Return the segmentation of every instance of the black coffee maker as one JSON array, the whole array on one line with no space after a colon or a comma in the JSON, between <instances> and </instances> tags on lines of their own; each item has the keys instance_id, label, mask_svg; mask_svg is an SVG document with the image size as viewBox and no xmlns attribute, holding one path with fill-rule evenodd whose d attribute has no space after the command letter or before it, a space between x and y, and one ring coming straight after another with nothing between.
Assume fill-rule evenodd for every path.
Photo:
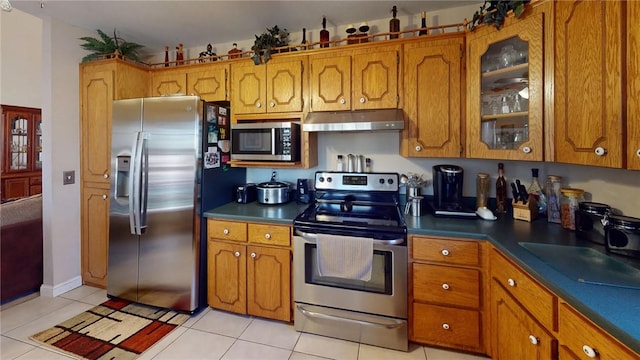
<instances>
[{"instance_id":1,"label":"black coffee maker","mask_svg":"<svg viewBox=\"0 0 640 360\"><path fill-rule=\"evenodd\" d=\"M462 195L464 172L461 167L454 165L435 165L433 168L433 184L434 200L432 204L435 216L444 216L463 217L476 218L475 212L464 205Z\"/></svg>"}]
</instances>

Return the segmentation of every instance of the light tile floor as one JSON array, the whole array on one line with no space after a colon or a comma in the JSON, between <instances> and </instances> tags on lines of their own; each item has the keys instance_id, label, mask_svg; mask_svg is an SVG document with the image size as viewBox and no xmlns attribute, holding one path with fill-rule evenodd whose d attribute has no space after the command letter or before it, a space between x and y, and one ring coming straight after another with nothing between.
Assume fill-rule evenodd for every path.
<instances>
[{"instance_id":1,"label":"light tile floor","mask_svg":"<svg viewBox=\"0 0 640 360\"><path fill-rule=\"evenodd\" d=\"M298 332L290 324L228 313L207 308L191 318L140 356L139 360L182 359L258 359L262 360L275 359L304 360L332 359L359 360L397 359L426 360L486 360L486 358L411 344L409 352L401 352L358 343ZM4 306L0 313L0 359L53 359L70 359L66 356L39 345L28 339L32 334L44 330L107 300L106 290L83 286L55 298L37 297L15 305Z\"/></svg>"}]
</instances>

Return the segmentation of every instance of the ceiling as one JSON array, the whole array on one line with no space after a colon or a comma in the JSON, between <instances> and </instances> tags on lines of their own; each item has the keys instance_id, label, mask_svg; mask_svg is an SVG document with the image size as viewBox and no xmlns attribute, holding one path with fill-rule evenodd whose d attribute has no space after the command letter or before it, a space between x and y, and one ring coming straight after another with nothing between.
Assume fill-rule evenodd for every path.
<instances>
[{"instance_id":1,"label":"ceiling","mask_svg":"<svg viewBox=\"0 0 640 360\"><path fill-rule=\"evenodd\" d=\"M457 7L482 1L444 0L349 1L324 0L254 1L237 0L233 1L217 0L203 1L136 0L116 1L90 0L75 1L55 0L10 0L14 8L39 17L50 17L71 25L90 30L100 29L109 34L116 28L119 36L130 42L142 44L152 51L159 52L167 45L184 44L185 48L200 46L207 43L220 44L250 39L275 25L293 32L300 32L302 28L317 29L321 28L322 15L326 16L328 28L341 25L391 17L391 7L397 5L399 16L415 15L423 11L431 12L439 9Z\"/></svg>"}]
</instances>

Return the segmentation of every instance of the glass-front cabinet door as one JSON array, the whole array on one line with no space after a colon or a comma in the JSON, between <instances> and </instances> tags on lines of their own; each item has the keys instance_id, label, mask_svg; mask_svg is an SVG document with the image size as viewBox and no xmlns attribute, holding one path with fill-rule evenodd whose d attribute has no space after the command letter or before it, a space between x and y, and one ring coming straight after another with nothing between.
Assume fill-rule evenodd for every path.
<instances>
[{"instance_id":1,"label":"glass-front cabinet door","mask_svg":"<svg viewBox=\"0 0 640 360\"><path fill-rule=\"evenodd\" d=\"M543 22L542 13L522 20L517 20L500 30L485 28L479 29L469 37L468 50L468 71L469 77L467 117L467 157L480 158L543 161Z\"/></svg>"},{"instance_id":2,"label":"glass-front cabinet door","mask_svg":"<svg viewBox=\"0 0 640 360\"><path fill-rule=\"evenodd\" d=\"M42 138L41 115L39 109L26 108L2 105L4 122L3 127L3 138L5 153L7 155L3 156L4 172L8 173L19 172L27 172L40 171L42 168Z\"/></svg>"}]
</instances>

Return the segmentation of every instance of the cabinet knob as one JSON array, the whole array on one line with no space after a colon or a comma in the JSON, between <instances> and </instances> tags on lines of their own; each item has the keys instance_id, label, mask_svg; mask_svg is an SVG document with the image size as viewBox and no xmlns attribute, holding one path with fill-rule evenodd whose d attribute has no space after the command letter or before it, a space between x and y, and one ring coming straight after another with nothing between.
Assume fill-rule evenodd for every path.
<instances>
[{"instance_id":1,"label":"cabinet knob","mask_svg":"<svg viewBox=\"0 0 640 360\"><path fill-rule=\"evenodd\" d=\"M109 178L109 174L108 173L104 173L103 176L104 179L108 179Z\"/></svg>"},{"instance_id":2,"label":"cabinet knob","mask_svg":"<svg viewBox=\"0 0 640 360\"><path fill-rule=\"evenodd\" d=\"M444 323L443 322L442 327L444 330L448 330L450 329L450 325L446 323Z\"/></svg>"},{"instance_id":3,"label":"cabinet knob","mask_svg":"<svg viewBox=\"0 0 640 360\"><path fill-rule=\"evenodd\" d=\"M539 341L539 339L533 335L529 335L529 339L530 343L534 345L538 345Z\"/></svg>"},{"instance_id":4,"label":"cabinet knob","mask_svg":"<svg viewBox=\"0 0 640 360\"><path fill-rule=\"evenodd\" d=\"M640 147L638 150L637 148L636 155L638 157L640 157Z\"/></svg>"},{"instance_id":5,"label":"cabinet knob","mask_svg":"<svg viewBox=\"0 0 640 360\"><path fill-rule=\"evenodd\" d=\"M420 152L422 149L423 148L419 145L415 147L415 150L418 152Z\"/></svg>"},{"instance_id":6,"label":"cabinet knob","mask_svg":"<svg viewBox=\"0 0 640 360\"><path fill-rule=\"evenodd\" d=\"M260 102L257 102L256 105L257 108L261 108L261 106L262 106Z\"/></svg>"},{"instance_id":7,"label":"cabinet knob","mask_svg":"<svg viewBox=\"0 0 640 360\"><path fill-rule=\"evenodd\" d=\"M228 235L230 231L229 230L225 228L223 231L224 236L225 235Z\"/></svg>"},{"instance_id":8,"label":"cabinet knob","mask_svg":"<svg viewBox=\"0 0 640 360\"><path fill-rule=\"evenodd\" d=\"M361 97L359 101L360 101L360 103L364 104L366 100L365 99L364 97Z\"/></svg>"},{"instance_id":9,"label":"cabinet knob","mask_svg":"<svg viewBox=\"0 0 640 360\"><path fill-rule=\"evenodd\" d=\"M513 279L509 278L507 281L508 285L512 287L515 287L516 285L516 281Z\"/></svg>"},{"instance_id":10,"label":"cabinet knob","mask_svg":"<svg viewBox=\"0 0 640 360\"><path fill-rule=\"evenodd\" d=\"M449 290L450 286L448 284L444 283L443 285L442 283L442 288L445 290Z\"/></svg>"},{"instance_id":11,"label":"cabinet knob","mask_svg":"<svg viewBox=\"0 0 640 360\"><path fill-rule=\"evenodd\" d=\"M347 101L343 98L340 99L340 104L344 105L346 102Z\"/></svg>"},{"instance_id":12,"label":"cabinet knob","mask_svg":"<svg viewBox=\"0 0 640 360\"><path fill-rule=\"evenodd\" d=\"M106 200L107 199L107 195L105 194L103 194L102 197L103 200Z\"/></svg>"},{"instance_id":13,"label":"cabinet knob","mask_svg":"<svg viewBox=\"0 0 640 360\"><path fill-rule=\"evenodd\" d=\"M270 233L266 233L265 236L266 239L271 239L271 234Z\"/></svg>"},{"instance_id":14,"label":"cabinet knob","mask_svg":"<svg viewBox=\"0 0 640 360\"><path fill-rule=\"evenodd\" d=\"M269 104L271 108L274 108L275 106L275 102L271 101L273 102L269 102L271 103Z\"/></svg>"},{"instance_id":15,"label":"cabinet knob","mask_svg":"<svg viewBox=\"0 0 640 360\"><path fill-rule=\"evenodd\" d=\"M524 152L522 153L528 154L532 152L530 151L532 151L530 147L526 146L524 147L523 147L522 151Z\"/></svg>"},{"instance_id":16,"label":"cabinet knob","mask_svg":"<svg viewBox=\"0 0 640 360\"><path fill-rule=\"evenodd\" d=\"M251 258L254 258L254 260L257 256L255 252L253 252L250 254Z\"/></svg>"},{"instance_id":17,"label":"cabinet knob","mask_svg":"<svg viewBox=\"0 0 640 360\"><path fill-rule=\"evenodd\" d=\"M586 356L590 358L595 358L598 356L598 352L593 348L587 345L583 345L582 349Z\"/></svg>"},{"instance_id":18,"label":"cabinet knob","mask_svg":"<svg viewBox=\"0 0 640 360\"><path fill-rule=\"evenodd\" d=\"M604 156L607 152L607 150L605 148L601 147L597 147L594 151L597 156Z\"/></svg>"},{"instance_id":19,"label":"cabinet knob","mask_svg":"<svg viewBox=\"0 0 640 360\"><path fill-rule=\"evenodd\" d=\"M443 256L447 256L449 255L449 251L447 249L443 249L441 252Z\"/></svg>"},{"instance_id":20,"label":"cabinet knob","mask_svg":"<svg viewBox=\"0 0 640 360\"><path fill-rule=\"evenodd\" d=\"M239 257L240 256L240 252L236 251L234 254L235 257Z\"/></svg>"}]
</instances>

